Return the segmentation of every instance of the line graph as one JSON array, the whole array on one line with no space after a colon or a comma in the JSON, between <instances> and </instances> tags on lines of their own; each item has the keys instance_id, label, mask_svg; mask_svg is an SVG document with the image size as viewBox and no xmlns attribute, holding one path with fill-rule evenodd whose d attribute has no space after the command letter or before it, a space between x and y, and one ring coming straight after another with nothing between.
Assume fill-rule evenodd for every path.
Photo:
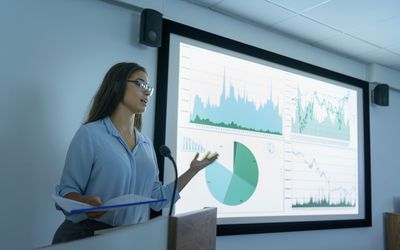
<instances>
[{"instance_id":1,"label":"line graph","mask_svg":"<svg viewBox=\"0 0 400 250\"><path fill-rule=\"evenodd\" d=\"M297 144L291 143L286 146L285 155L285 181L286 199L291 199L292 208L312 208L335 207L356 207L357 201L357 170L354 164L355 159L353 155L347 151L337 148L327 147L323 148L319 145L316 151L317 145Z\"/></svg>"},{"instance_id":2,"label":"line graph","mask_svg":"<svg viewBox=\"0 0 400 250\"><path fill-rule=\"evenodd\" d=\"M298 133L344 140L349 140L350 134L350 129L349 118L345 116L345 111L349 98L348 94L344 96L336 97L321 94L315 91L302 93L299 87L297 89L297 98L295 99L296 105L296 113L294 119L292 119L292 131Z\"/></svg>"}]
</instances>

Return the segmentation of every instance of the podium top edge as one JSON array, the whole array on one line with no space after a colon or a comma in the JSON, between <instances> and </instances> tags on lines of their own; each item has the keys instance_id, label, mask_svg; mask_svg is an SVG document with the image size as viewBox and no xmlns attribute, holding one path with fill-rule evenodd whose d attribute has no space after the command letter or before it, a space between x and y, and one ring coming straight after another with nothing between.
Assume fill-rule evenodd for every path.
<instances>
[{"instance_id":1,"label":"podium top edge","mask_svg":"<svg viewBox=\"0 0 400 250\"><path fill-rule=\"evenodd\" d=\"M177 214L170 217L175 218L179 218L183 217L190 216L197 214L199 215L204 214L215 214L215 216L217 212L217 208L215 207L206 207L204 208L187 212L179 214Z\"/></svg>"},{"instance_id":2,"label":"podium top edge","mask_svg":"<svg viewBox=\"0 0 400 250\"><path fill-rule=\"evenodd\" d=\"M386 215L393 216L400 216L400 212L385 212L384 214Z\"/></svg>"}]
</instances>

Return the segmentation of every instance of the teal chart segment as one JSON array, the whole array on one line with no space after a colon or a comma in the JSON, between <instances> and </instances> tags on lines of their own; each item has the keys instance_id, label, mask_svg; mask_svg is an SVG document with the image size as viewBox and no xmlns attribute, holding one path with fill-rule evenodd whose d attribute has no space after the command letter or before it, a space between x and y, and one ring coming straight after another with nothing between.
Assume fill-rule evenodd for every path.
<instances>
[{"instance_id":1,"label":"teal chart segment","mask_svg":"<svg viewBox=\"0 0 400 250\"><path fill-rule=\"evenodd\" d=\"M259 174L257 162L252 152L244 145L238 142L234 142L233 165L233 172L217 161L206 168L206 179L209 190L214 197L216 199L223 204L232 206L239 205L247 201L253 194L257 186L258 178Z\"/></svg>"}]
</instances>

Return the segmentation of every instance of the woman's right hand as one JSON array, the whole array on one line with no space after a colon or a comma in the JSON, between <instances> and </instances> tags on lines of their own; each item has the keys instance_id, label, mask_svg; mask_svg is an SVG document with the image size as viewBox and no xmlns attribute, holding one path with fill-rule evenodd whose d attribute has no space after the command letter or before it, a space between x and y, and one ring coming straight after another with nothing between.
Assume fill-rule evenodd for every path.
<instances>
[{"instance_id":1,"label":"woman's right hand","mask_svg":"<svg viewBox=\"0 0 400 250\"><path fill-rule=\"evenodd\" d=\"M66 198L89 204L93 206L99 206L103 204L100 197L96 196L88 196L82 195L78 193L74 192L70 192L63 197ZM97 218L102 216L107 211L100 211L98 212L87 212L86 215L90 218Z\"/></svg>"},{"instance_id":2,"label":"woman's right hand","mask_svg":"<svg viewBox=\"0 0 400 250\"><path fill-rule=\"evenodd\" d=\"M86 198L84 202L91 205L96 206L101 206L103 204L100 197L94 196L85 196L85 198ZM96 218L101 217L104 213L105 215L106 211L100 211L98 212L87 212L86 215L90 218Z\"/></svg>"}]
</instances>

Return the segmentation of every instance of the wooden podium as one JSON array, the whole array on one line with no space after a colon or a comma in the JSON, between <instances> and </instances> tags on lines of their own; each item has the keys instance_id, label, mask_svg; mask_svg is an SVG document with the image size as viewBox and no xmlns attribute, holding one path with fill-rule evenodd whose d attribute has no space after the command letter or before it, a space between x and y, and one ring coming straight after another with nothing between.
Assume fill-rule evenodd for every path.
<instances>
[{"instance_id":1,"label":"wooden podium","mask_svg":"<svg viewBox=\"0 0 400 250\"><path fill-rule=\"evenodd\" d=\"M195 211L169 217L161 216L140 224L108 229L97 232L95 236L69 242L52 245L40 248L37 250L61 250L74 249L97 250L102 249L107 250L111 249L120 250L135 250L139 249L148 250L215 250L216 246L216 222L217 208L205 208Z\"/></svg>"},{"instance_id":2,"label":"wooden podium","mask_svg":"<svg viewBox=\"0 0 400 250\"><path fill-rule=\"evenodd\" d=\"M216 224L217 208L204 208L204 209L169 217L169 229L168 250L216 250Z\"/></svg>"},{"instance_id":3,"label":"wooden podium","mask_svg":"<svg viewBox=\"0 0 400 250\"><path fill-rule=\"evenodd\" d=\"M386 249L389 250L400 250L400 213L386 213L385 215L386 229Z\"/></svg>"}]
</instances>

